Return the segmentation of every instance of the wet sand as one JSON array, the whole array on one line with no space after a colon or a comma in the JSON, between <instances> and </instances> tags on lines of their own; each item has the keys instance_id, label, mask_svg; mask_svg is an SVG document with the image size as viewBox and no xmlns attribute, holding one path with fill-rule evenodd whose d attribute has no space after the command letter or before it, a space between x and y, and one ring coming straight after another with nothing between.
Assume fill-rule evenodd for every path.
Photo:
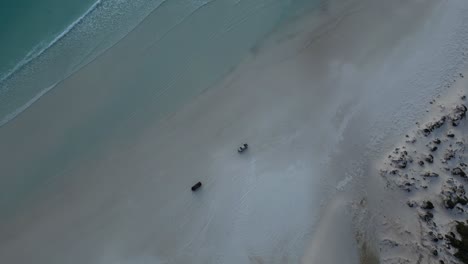
<instances>
[{"instance_id":1,"label":"wet sand","mask_svg":"<svg viewBox=\"0 0 468 264\"><path fill-rule=\"evenodd\" d=\"M438 2L330 1L322 8L280 29L264 41L224 79L209 89L192 93L196 97L176 111L171 107L164 108L164 102L178 95L177 90L169 90L160 101L151 100L151 91L134 98L124 87L150 82L151 71L136 75L131 80L117 67L119 60L137 65L150 61L151 53L142 53L141 57L127 57L135 47L127 46L125 42L66 80L10 123L0 129L0 155L8 175L19 178L41 173L50 178L16 213L0 223L0 260L14 263L130 263L359 263L359 244L355 240L353 204L362 193L369 192L367 178L373 163L394 144L395 140L426 114L426 106L436 96L450 91L448 84L465 64L468 33L466 14L468 6L464 1ZM240 156L235 149L243 142L249 143L249 150ZM204 185L194 194L189 188L200 180ZM161 108L168 113L158 119ZM140 69L152 69L149 63ZM59 164L51 169L44 165Z\"/></svg>"}]
</instances>

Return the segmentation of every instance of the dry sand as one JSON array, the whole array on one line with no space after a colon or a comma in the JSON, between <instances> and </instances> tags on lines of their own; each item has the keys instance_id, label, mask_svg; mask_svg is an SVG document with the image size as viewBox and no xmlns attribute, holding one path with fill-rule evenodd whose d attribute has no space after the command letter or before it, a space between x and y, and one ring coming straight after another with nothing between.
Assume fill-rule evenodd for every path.
<instances>
[{"instance_id":1,"label":"dry sand","mask_svg":"<svg viewBox=\"0 0 468 264\"><path fill-rule=\"evenodd\" d=\"M102 111L123 115L119 110L129 95L110 86L122 87L138 80L129 79L115 65L128 59L137 64L152 52L140 58L128 57L132 48L122 44L62 83L13 121L0 129L0 157L8 177L25 177L37 171L52 174L49 183L36 193L13 215L0 222L0 261L7 263L344 263L359 263L359 247L365 243L372 251L371 226L354 230L353 224L361 225L369 214L355 214L368 210L367 201L378 198L375 165L414 123L426 115L426 107L432 99L451 90L449 85L465 64L468 35L468 3L464 1L351 1L329 1L321 9L279 30L256 48L254 53L221 82L198 96L184 107L161 121L154 117L157 108L152 100L144 100L137 110L121 119L101 115ZM251 146L246 154L240 155L235 151L240 142L248 142ZM189 186L198 181L204 182L199 192L192 193ZM54 169L44 168L42 164L60 164L65 158L69 162Z\"/></svg>"},{"instance_id":2,"label":"dry sand","mask_svg":"<svg viewBox=\"0 0 468 264\"><path fill-rule=\"evenodd\" d=\"M450 92L441 98L436 98L429 103L426 117L422 119L405 135L401 136L400 142L376 164L375 173L380 174L382 178L373 178L375 182L380 180L384 182L373 184L379 192L378 197L367 204L357 206L365 211L366 219L360 219L360 224L373 226L372 232L367 234L374 242L375 253L379 255L382 263L465 263L454 257L458 251L451 240L451 231L460 240L460 235L455 231L456 221L464 222L468 217L468 200L465 191L468 187L466 172L467 155L465 149L468 138L468 125L466 121L466 95L468 91L468 80L464 78L466 71L461 73L456 82L451 85ZM368 196L376 198L376 194Z\"/></svg>"}]
</instances>

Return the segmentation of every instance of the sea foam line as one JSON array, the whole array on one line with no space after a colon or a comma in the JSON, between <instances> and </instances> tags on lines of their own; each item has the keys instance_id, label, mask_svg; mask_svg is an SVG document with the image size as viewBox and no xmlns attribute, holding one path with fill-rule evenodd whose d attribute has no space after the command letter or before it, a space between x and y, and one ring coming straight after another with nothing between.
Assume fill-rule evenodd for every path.
<instances>
[{"instance_id":1,"label":"sea foam line","mask_svg":"<svg viewBox=\"0 0 468 264\"><path fill-rule=\"evenodd\" d=\"M74 21L63 31L58 35L45 47L41 49L36 53L34 54L40 44L32 49L20 62L4 75L0 77L0 84L12 76L16 72L22 68L27 64L44 53L44 52L50 48L71 31L74 27L82 22L84 18L94 11L102 2L102 0L97 0L92 6L88 8L86 12ZM0 127L2 124L0 121Z\"/></svg>"},{"instance_id":2,"label":"sea foam line","mask_svg":"<svg viewBox=\"0 0 468 264\"><path fill-rule=\"evenodd\" d=\"M24 111L30 106L43 96L45 94L54 88L60 81L55 83L47 88L42 90L31 99L27 102L15 110L14 112L10 113L0 120L0 127L4 125L16 117Z\"/></svg>"},{"instance_id":3,"label":"sea foam line","mask_svg":"<svg viewBox=\"0 0 468 264\"><path fill-rule=\"evenodd\" d=\"M28 53L23 61L16 66L4 77L0 77L0 88L3 81L4 81L11 77L15 72L23 67L31 61L39 56L55 44L66 35L75 27L83 21L87 16L98 8L102 4L102 0L97 0L84 14L77 19L71 24L46 47L43 49L33 57L29 58L34 51L38 49L38 45ZM47 88L42 90L38 93L31 99L22 105L12 112L6 115L0 119L0 127L11 121L37 101L44 95L47 93L60 83L64 79L59 80L52 85ZM137 25L141 23L148 15L152 13L162 4L167 1L164 0L159 3L157 7L147 14ZM114 45L115 43L109 47L108 49ZM132 29L130 32L134 30ZM0 89L0 93L2 92Z\"/></svg>"}]
</instances>

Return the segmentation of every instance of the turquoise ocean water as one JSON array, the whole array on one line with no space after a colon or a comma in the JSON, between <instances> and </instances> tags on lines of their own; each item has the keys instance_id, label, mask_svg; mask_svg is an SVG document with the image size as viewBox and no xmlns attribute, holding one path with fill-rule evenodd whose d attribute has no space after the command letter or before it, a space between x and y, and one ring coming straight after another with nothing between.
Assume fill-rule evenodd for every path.
<instances>
[{"instance_id":1,"label":"turquoise ocean water","mask_svg":"<svg viewBox=\"0 0 468 264\"><path fill-rule=\"evenodd\" d=\"M88 12L94 5L96 0L69 1L53 0L44 1L24 0L7 0L2 2L0 12L0 39L2 40L0 52L0 74L0 80L6 77L46 49L55 39L60 37L71 26Z\"/></svg>"},{"instance_id":2,"label":"turquoise ocean water","mask_svg":"<svg viewBox=\"0 0 468 264\"><path fill-rule=\"evenodd\" d=\"M67 1L53 0L38 1L26 0L7 0L0 2L0 126L4 125L26 109L48 91L54 88L55 84L91 61L108 48L121 39L140 23L145 17L163 7L169 5L180 6L181 13L170 14L174 17L180 15L193 15L186 12L187 7L195 11L203 5L214 2L253 2L249 0L134 0L130 1L120 0L71 0ZM283 19L296 15L310 8L318 5L319 0L261 0L257 2L266 6L281 5L282 11L270 16L265 16L269 21L263 21L264 27L258 39L273 29L276 24ZM207 25L218 22L206 17ZM172 23L172 19L168 15L167 24Z\"/></svg>"},{"instance_id":3,"label":"turquoise ocean water","mask_svg":"<svg viewBox=\"0 0 468 264\"><path fill-rule=\"evenodd\" d=\"M2 59L0 63L0 126L8 122L32 104L56 84L87 63L122 38L148 15L152 11L164 2L163 0L134 0L130 1L116 0L75 0L65 1L53 0L41 1L10 0L0 2L0 13L9 15L1 16L0 34L2 42L0 46Z\"/></svg>"},{"instance_id":4,"label":"turquoise ocean water","mask_svg":"<svg viewBox=\"0 0 468 264\"><path fill-rule=\"evenodd\" d=\"M1 51L8 59L0 60L3 79L0 83L0 146L8 146L3 148L5 157L9 156L8 147L21 154L21 158L10 160L3 168L10 173L0 175L0 213L14 210L29 199L35 191L62 175L77 158L92 156L111 135L124 138L143 129L149 119L152 123L174 111L207 88L212 86L237 65L254 46L282 23L326 2L317 0L159 0L102 0L95 2L80 2L69 9L73 4L62 5L61 11L69 10L67 14L44 20L38 19L41 23L19 23L17 28L14 21L22 19L12 15L1 19L8 20L2 29L1 49L15 49L15 52ZM109 88L106 98L100 101L99 112L94 112L77 122L60 119L66 129L46 115L38 121L45 130L26 134L36 136L23 138L4 138L2 132L9 130L8 124L51 89L62 89L63 85L55 85L83 67L89 78L82 82L89 85L82 93L93 102L93 85L99 83ZM53 143L54 147L44 149L32 149L38 136L59 133ZM98 69L99 61L92 60L101 55L103 61L116 61L115 67ZM15 29L25 32L9 39L3 38ZM20 47L13 44L21 38L28 43ZM31 2L31 10L42 10L37 5ZM60 127L58 131L48 130L48 125ZM59 2L42 1L42 5ZM19 13L26 5L14 11ZM29 30L38 33L28 35ZM67 111L62 108L51 111ZM123 125L133 129L121 129ZM81 12L72 12L75 8ZM63 98L69 101L74 98ZM2 5L2 13L6 10ZM24 20L29 18L21 15Z\"/></svg>"}]
</instances>

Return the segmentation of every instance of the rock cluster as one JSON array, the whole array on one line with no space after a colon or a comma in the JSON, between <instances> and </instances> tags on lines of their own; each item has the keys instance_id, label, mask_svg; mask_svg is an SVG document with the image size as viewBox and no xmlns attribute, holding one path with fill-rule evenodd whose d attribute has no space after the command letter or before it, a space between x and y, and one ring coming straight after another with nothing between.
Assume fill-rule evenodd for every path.
<instances>
[{"instance_id":1,"label":"rock cluster","mask_svg":"<svg viewBox=\"0 0 468 264\"><path fill-rule=\"evenodd\" d=\"M465 144L465 135L460 130L466 117L467 107L463 104L458 104L436 120L420 126L413 137L407 134L405 139L407 144L395 149L387 158L386 167L381 169L382 175L387 181L389 187L403 190L417 199L411 198L407 201L408 207L413 208L419 217L424 238L420 243L425 252L438 260L438 263L458 263L453 260L460 260L452 246L457 243L455 234L445 234L440 228L442 222L437 216L442 209L448 213L468 218L468 199L466 195L465 186L468 182L468 167L466 163ZM447 256L454 256L457 258L447 258ZM448 109L441 106L442 111ZM421 199L422 195L426 199Z\"/></svg>"},{"instance_id":2,"label":"rock cluster","mask_svg":"<svg viewBox=\"0 0 468 264\"><path fill-rule=\"evenodd\" d=\"M459 105L457 105L453 111L448 116L451 121L452 121L452 125L456 127L457 126L460 124L461 120L465 118L466 116L467 108L465 105L461 104Z\"/></svg>"},{"instance_id":3,"label":"rock cluster","mask_svg":"<svg viewBox=\"0 0 468 264\"><path fill-rule=\"evenodd\" d=\"M468 201L467 197L466 196L464 185L460 183L452 178L450 178L444 184L440 193L445 208L450 209L454 209L457 204L466 205Z\"/></svg>"}]
</instances>

